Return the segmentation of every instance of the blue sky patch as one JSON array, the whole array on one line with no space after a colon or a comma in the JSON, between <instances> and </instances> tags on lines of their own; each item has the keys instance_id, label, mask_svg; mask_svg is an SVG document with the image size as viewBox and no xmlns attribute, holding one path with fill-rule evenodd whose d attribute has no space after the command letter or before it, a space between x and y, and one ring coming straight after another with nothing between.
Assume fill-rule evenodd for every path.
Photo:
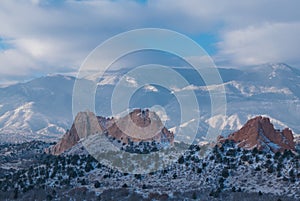
<instances>
[{"instance_id":1,"label":"blue sky patch","mask_svg":"<svg viewBox=\"0 0 300 201\"><path fill-rule=\"evenodd\" d=\"M8 49L12 48L11 47L11 45L7 43L4 39L0 38L0 51Z\"/></svg>"},{"instance_id":2,"label":"blue sky patch","mask_svg":"<svg viewBox=\"0 0 300 201\"><path fill-rule=\"evenodd\" d=\"M211 34L209 33L207 34L204 33L199 35L194 36L190 36L193 40L199 44L210 56L215 55L217 52L217 48L216 44L218 43L218 38L216 34Z\"/></svg>"}]
</instances>

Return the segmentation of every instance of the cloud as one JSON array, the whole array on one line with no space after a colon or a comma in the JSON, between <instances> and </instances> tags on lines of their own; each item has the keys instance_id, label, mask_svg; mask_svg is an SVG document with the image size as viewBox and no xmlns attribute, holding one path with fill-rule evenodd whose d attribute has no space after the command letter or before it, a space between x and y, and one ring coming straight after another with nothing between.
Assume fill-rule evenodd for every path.
<instances>
[{"instance_id":1,"label":"cloud","mask_svg":"<svg viewBox=\"0 0 300 201\"><path fill-rule=\"evenodd\" d=\"M297 54L300 48L299 41L299 35L300 13L297 11L300 6L300 2L295 0L289 1L289 3L278 0L271 1L267 0L239 1L232 0L222 1L213 0L208 2L197 0L188 1L188 4L184 1L163 1L161 8L165 13L166 19L170 19L170 15L176 13L177 17L173 17L171 23L182 22L178 27L189 31L190 37L196 32L207 31L218 35L220 42L216 45L217 53L213 57L218 65L226 64L234 67L248 65L255 65L268 62L285 62L292 65L299 66L300 60Z\"/></svg>"},{"instance_id":2,"label":"cloud","mask_svg":"<svg viewBox=\"0 0 300 201\"><path fill-rule=\"evenodd\" d=\"M299 64L298 54L300 51L300 41L298 38L300 34L300 21L295 23L267 23L263 25L259 26L251 26L243 29L233 30L226 32L223 36L223 41L219 43L220 51L220 55L227 60L229 60L233 63L237 65L249 65L265 63L272 62L278 62L287 61L294 64Z\"/></svg>"},{"instance_id":3,"label":"cloud","mask_svg":"<svg viewBox=\"0 0 300 201\"><path fill-rule=\"evenodd\" d=\"M0 52L1 72L1 76L7 76L11 75L12 72L14 76L19 76L26 75L30 70L35 68L35 63L23 52L19 50L14 49L11 49Z\"/></svg>"},{"instance_id":4,"label":"cloud","mask_svg":"<svg viewBox=\"0 0 300 201\"><path fill-rule=\"evenodd\" d=\"M0 43L7 43L10 49L0 50L0 82L8 78L18 75L27 77L36 74L61 73L67 71L76 71L89 53L100 43L118 33L137 28L151 27L166 28L178 31L191 37L197 38L202 33L211 33L217 36L220 40L217 48L219 48L216 57L240 65L266 61L274 58L283 62L299 62L300 60L296 54L298 37L298 23L300 23L300 13L298 9L300 5L299 0L291 0L287 2L279 0L254 0L249 2L232 0L223 1L215 0L208 1L204 0L175 1L171 0L150 0L145 3L134 1L119 0L115 1L105 0L98 1L94 0L87 0L77 1L73 0L59 1L46 0L42 1L38 0L27 1L23 0L3 0L0 6ZM256 58L250 58L249 54L254 57L253 52L261 52L265 49L268 49ZM251 43L253 42L262 42L258 51ZM241 44L236 41L235 36L248 47L243 51ZM288 50L287 46L292 49L282 54L283 50ZM288 32L289 28L296 34ZM270 37L264 41L264 37ZM271 43L273 38L275 43Z\"/></svg>"},{"instance_id":5,"label":"cloud","mask_svg":"<svg viewBox=\"0 0 300 201\"><path fill-rule=\"evenodd\" d=\"M89 52L106 39L120 32L133 28L133 25L140 20L133 18L133 12L127 13L126 9L139 11L137 3L120 3L108 1L66 1L57 7L45 1L4 1L0 6L0 37L5 43L9 44L10 49L0 51L0 82L9 77L17 77L17 75L30 75L43 73L45 74L66 71L76 71L89 53Z\"/></svg>"}]
</instances>

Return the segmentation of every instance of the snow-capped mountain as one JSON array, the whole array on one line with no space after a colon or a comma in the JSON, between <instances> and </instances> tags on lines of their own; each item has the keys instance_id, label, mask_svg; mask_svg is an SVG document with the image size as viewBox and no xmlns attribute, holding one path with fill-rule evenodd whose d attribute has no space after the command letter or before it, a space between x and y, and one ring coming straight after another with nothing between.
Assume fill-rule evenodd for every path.
<instances>
[{"instance_id":1,"label":"snow-capped mountain","mask_svg":"<svg viewBox=\"0 0 300 201\"><path fill-rule=\"evenodd\" d=\"M278 128L282 129L285 127L289 127L296 133L300 133L300 128L298 125L300 118L299 114L300 110L300 71L284 64L269 64L245 69L235 70L236 74L233 78L229 79L221 72L223 79L228 81L224 83L226 91L227 101L227 115L224 119L222 127L231 132L233 128L235 131L238 127L234 128L234 124L239 126L255 116L260 115L271 117L271 122ZM214 123L214 121L221 117L212 117L210 123Z\"/></svg>"},{"instance_id":2,"label":"snow-capped mountain","mask_svg":"<svg viewBox=\"0 0 300 201\"><path fill-rule=\"evenodd\" d=\"M242 67L238 69L220 68L219 71L223 80L223 85L226 91L227 107L227 115L210 116L211 105L208 88L219 87L218 85L206 86L201 78L192 68L173 68L190 83L188 87L167 89L157 85L149 84L135 91L129 102L130 108L152 108L157 105L164 110L155 112L168 115L160 119L166 119L166 127L176 131L175 127L180 124L180 104L174 94L174 90L181 91L193 90L197 96L201 115L199 133L206 133L209 126L223 130L223 134L228 134L239 129L247 120L259 115L268 116L275 127L281 129L288 127L292 129L294 133L300 133L300 71L285 64L267 64L253 67ZM35 138L61 137L72 124L72 91L75 78L67 76L53 75L35 79L31 81L0 88L0 134L2 140L14 139ZM106 72L103 78L99 80L96 96L96 116L112 116L111 107L111 99L114 88L124 74L131 69ZM125 80L129 87L135 87L139 80L128 75ZM194 121L182 122L181 128ZM195 110L190 106L186 106L187 110Z\"/></svg>"},{"instance_id":3,"label":"snow-capped mountain","mask_svg":"<svg viewBox=\"0 0 300 201\"><path fill-rule=\"evenodd\" d=\"M66 128L72 123L71 109L72 91L75 78L67 76L55 75L38 78L26 83L22 83L13 85L0 89L0 101L1 105L0 110L0 132L2 141L20 141L28 139L48 139L60 137L66 130Z\"/></svg>"},{"instance_id":4,"label":"snow-capped mountain","mask_svg":"<svg viewBox=\"0 0 300 201\"><path fill-rule=\"evenodd\" d=\"M223 134L228 134L239 129L248 120L259 115L270 117L271 121L276 128L282 129L286 127L290 128L296 133L300 133L300 127L298 123L300 120L299 111L300 113L300 71L285 64L268 64L250 67L245 67L237 69L228 69L220 68L219 71L223 80L223 85L226 91L227 107L227 112L225 116L223 115L210 116L210 110L211 106L208 88L220 87L220 85L209 86L205 86L204 82L194 70L186 68L173 68L190 82L189 86L182 88L174 88L177 92L184 91L193 90L196 94L198 100L201 115L199 132L205 132L209 126L223 130ZM149 85L136 91L130 101L130 108L150 108L154 105L161 105L168 116L166 124L168 128L174 128L180 121L180 104L172 92L155 85ZM120 74L108 74L100 81L102 89L112 87L118 83ZM100 105L96 108L102 112L104 116L112 115ZM130 77L130 83L137 83L140 81ZM189 110L193 110L192 106L186 106ZM105 94L107 98L107 90L103 90ZM102 100L101 104L106 102Z\"/></svg>"}]
</instances>

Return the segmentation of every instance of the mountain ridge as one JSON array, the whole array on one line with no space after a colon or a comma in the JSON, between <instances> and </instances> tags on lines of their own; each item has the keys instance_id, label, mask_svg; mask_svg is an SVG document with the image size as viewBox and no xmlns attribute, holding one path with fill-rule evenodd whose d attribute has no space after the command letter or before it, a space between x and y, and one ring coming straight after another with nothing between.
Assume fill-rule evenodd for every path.
<instances>
[{"instance_id":1,"label":"mountain ridge","mask_svg":"<svg viewBox=\"0 0 300 201\"><path fill-rule=\"evenodd\" d=\"M300 127L298 123L300 119L299 115L300 109L300 71L285 64L266 64L250 68L230 69L223 68L219 70L224 83L227 99L227 112L226 116L210 116L210 104L209 91L205 90L203 80L196 76L194 70L176 68L186 78L191 80L191 86L181 90L194 90L199 102L201 113L199 133L199 137L206 133L209 126L213 127L218 125L214 123L219 120L224 135L230 134L241 126L241 122L245 122L254 116L261 115L265 115L269 117L277 127L282 129L285 125L289 127L296 133L300 133ZM7 141L18 141L18 136L22 135L25 140L38 139L47 140L47 135L52 140L56 140L60 138L70 126L73 122L72 111L72 95L75 78L71 76L51 75L32 80L28 82L15 84L0 89L0 139ZM156 91L149 91L150 84L149 88L142 89L133 96L130 104L130 108L150 108L154 105L161 105L166 111L168 115L167 126L171 129L181 121L178 118L179 106L175 97L171 96L170 91L164 90L155 85ZM118 80L124 73L123 71L107 72L104 76L104 81L100 79L96 95L96 104L96 114L101 114L101 116L112 116L110 109L110 99L114 86ZM20 108L27 107L30 105L28 113L32 113L29 119L26 117ZM4 126L15 124L12 122L19 122L19 126ZM228 117L231 121L227 122Z\"/></svg>"}]
</instances>

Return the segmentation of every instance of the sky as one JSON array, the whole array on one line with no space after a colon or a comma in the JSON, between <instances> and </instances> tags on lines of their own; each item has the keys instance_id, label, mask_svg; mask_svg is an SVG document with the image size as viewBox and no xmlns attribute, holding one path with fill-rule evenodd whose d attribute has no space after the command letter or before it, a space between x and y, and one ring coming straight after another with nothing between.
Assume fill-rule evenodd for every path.
<instances>
[{"instance_id":1,"label":"sky","mask_svg":"<svg viewBox=\"0 0 300 201\"><path fill-rule=\"evenodd\" d=\"M299 54L300 50L300 0L254 0L250 1L228 0L188 0L184 1L164 0L102 0L98 1L92 0L2 0L0 6L0 83L18 82L44 75L56 73L72 73L77 72L80 66L88 54L101 43L113 36L122 32L140 28L161 28L170 29L186 35L194 40L205 49L214 60L218 67L238 67L280 62L299 68L300 64Z\"/></svg>"}]
</instances>

